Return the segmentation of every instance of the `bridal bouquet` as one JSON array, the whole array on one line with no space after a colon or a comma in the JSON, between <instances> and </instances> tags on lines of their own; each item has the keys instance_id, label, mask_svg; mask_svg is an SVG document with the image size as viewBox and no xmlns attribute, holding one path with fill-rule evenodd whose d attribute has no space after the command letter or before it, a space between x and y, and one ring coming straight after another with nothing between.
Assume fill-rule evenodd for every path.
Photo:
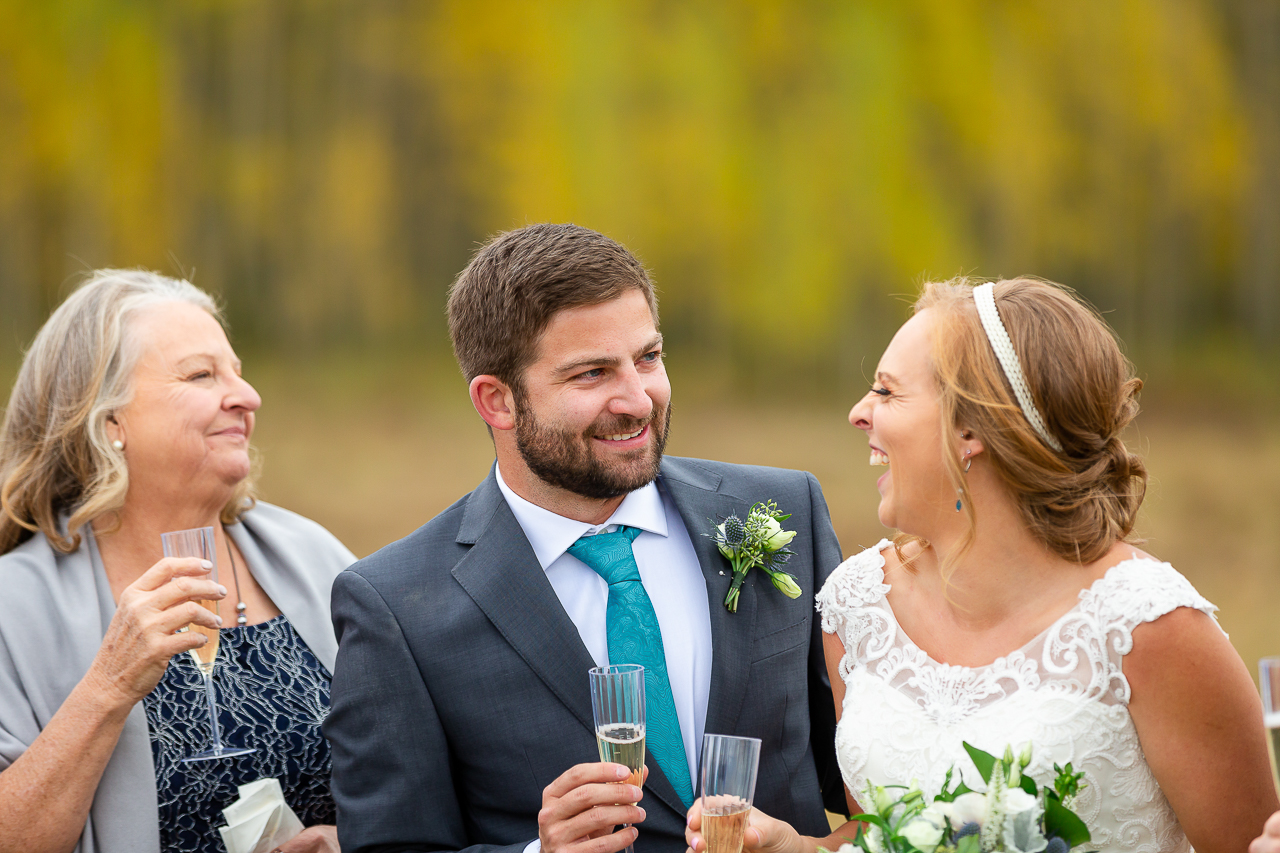
<instances>
[{"instance_id":1,"label":"bridal bouquet","mask_svg":"<svg viewBox=\"0 0 1280 853\"><path fill-rule=\"evenodd\" d=\"M1033 779L1021 773L1031 761L1030 743L1016 759L1008 746L1000 759L965 742L964 746L987 785L986 793L973 792L962 781L951 787L954 767L947 772L940 794L930 803L916 786L868 786L867 796L874 810L853 818L870 826L859 826L854 838L840 848L840 853L862 850L871 853L988 853L993 850L1015 853L1064 853L1091 840L1087 826L1069 807L1081 787L1082 773L1073 772L1070 762L1064 768L1054 765L1057 776L1052 787L1039 788ZM906 792L896 798L889 792L891 788Z\"/></svg>"}]
</instances>

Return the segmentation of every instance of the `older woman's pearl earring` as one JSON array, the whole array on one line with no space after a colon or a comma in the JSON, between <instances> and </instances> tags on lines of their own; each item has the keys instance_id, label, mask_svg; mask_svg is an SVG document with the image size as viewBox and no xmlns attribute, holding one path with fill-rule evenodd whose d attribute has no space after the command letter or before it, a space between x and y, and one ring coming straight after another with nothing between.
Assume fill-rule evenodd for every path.
<instances>
[{"instance_id":1,"label":"older woman's pearl earring","mask_svg":"<svg viewBox=\"0 0 1280 853\"><path fill-rule=\"evenodd\" d=\"M123 450L124 446L123 441L117 439L112 442L112 447L118 451Z\"/></svg>"}]
</instances>

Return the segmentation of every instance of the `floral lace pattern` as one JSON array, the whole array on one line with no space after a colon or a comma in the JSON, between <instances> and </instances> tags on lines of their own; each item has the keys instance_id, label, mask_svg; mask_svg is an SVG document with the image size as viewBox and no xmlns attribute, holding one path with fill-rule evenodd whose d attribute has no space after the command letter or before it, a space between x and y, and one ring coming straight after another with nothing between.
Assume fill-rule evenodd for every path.
<instances>
[{"instance_id":1,"label":"floral lace pattern","mask_svg":"<svg viewBox=\"0 0 1280 853\"><path fill-rule=\"evenodd\" d=\"M1171 565L1140 557L1120 562L1080 595L1077 604L1025 647L978 668L935 662L901 630L885 596L891 588L884 583L884 541L842 563L816 597L824 632L837 634L846 651L838 669L847 688L835 742L845 785L860 798L868 783L906 785L915 780L930 797L939 793L947 769L955 765L969 786L981 790L982 782L961 744L966 741L995 754L1032 742L1035 754L1028 771L1041 785L1053 781L1053 764L1070 762L1085 775L1086 786L1074 806L1093 834L1090 849L1153 853L1191 849L1173 812L1146 763L1127 706L1130 692L1120 663L1132 647L1132 630L1181 606L1212 614L1216 610Z\"/></svg>"},{"instance_id":2,"label":"floral lace pattern","mask_svg":"<svg viewBox=\"0 0 1280 853\"><path fill-rule=\"evenodd\" d=\"M156 775L162 850L166 853L226 853L217 827L226 825L221 811L238 798L238 786L264 777L279 778L286 801L305 826L335 823L336 807L329 788L331 751L319 728L330 706L330 676L283 615L261 624L224 628L213 674L223 743L233 746L252 746L257 752L240 757L183 764L180 760L209 748L210 729L202 675L187 654L174 657L157 687L143 699L151 735Z\"/></svg>"}]
</instances>

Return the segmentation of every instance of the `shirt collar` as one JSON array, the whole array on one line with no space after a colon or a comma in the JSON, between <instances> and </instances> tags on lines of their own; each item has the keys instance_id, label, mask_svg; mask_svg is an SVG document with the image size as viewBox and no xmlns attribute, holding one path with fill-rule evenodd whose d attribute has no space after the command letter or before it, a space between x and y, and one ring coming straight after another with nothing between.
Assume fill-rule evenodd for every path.
<instances>
[{"instance_id":1,"label":"shirt collar","mask_svg":"<svg viewBox=\"0 0 1280 853\"><path fill-rule=\"evenodd\" d=\"M661 495L655 483L651 483L627 494L623 501L604 524L594 525L561 516L524 499L515 493L503 479L500 467L494 465L498 486L531 545L541 567L545 570L565 553L572 544L583 536L610 530L622 524L664 537L668 536L667 519Z\"/></svg>"}]
</instances>

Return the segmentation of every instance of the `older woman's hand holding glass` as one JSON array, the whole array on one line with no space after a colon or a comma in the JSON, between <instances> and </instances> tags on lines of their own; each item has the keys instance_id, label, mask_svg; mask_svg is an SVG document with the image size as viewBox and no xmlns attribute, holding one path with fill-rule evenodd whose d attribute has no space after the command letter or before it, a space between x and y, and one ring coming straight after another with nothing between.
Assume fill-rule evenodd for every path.
<instances>
[{"instance_id":1,"label":"older woman's hand holding glass","mask_svg":"<svg viewBox=\"0 0 1280 853\"><path fill-rule=\"evenodd\" d=\"M187 283L140 272L98 272L57 310L36 338L16 382L0 437L0 569L7 593L0 605L0 851L67 851L83 849L89 836L96 851L221 851L216 827L239 786L263 777L279 778L288 804L310 828L280 849L288 851L337 850L333 803L328 791L329 752L318 728L328 707L328 682L336 647L326 608L332 578L354 559L331 535L310 521L254 500L249 445L260 397L244 379L210 297ZM253 755L184 764L182 760L208 747L209 723L202 676L185 652L205 646L206 636L188 625L223 631L215 665L219 725L228 744L254 748ZM211 559L161 556L161 533L200 527L213 528ZM220 566L219 583L209 577L214 559ZM200 604L221 601L220 615Z\"/></svg>"}]
</instances>

